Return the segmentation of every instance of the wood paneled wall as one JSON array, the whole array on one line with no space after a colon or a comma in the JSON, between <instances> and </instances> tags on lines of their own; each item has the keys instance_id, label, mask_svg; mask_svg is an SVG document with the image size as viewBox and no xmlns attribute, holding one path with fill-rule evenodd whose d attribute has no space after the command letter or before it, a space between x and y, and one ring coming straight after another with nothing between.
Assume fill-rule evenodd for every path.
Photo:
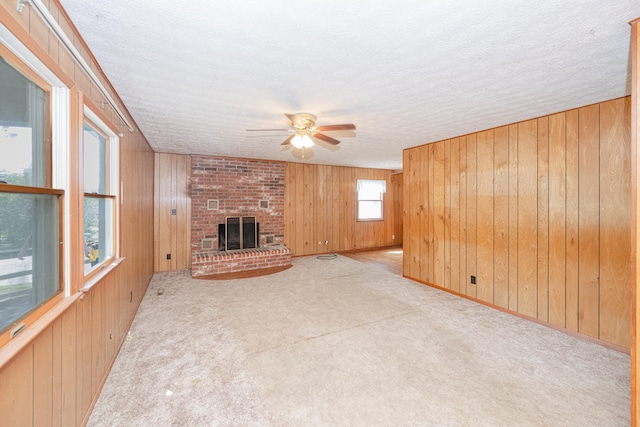
<instances>
[{"instance_id":1,"label":"wood paneled wall","mask_svg":"<svg viewBox=\"0 0 640 427\"><path fill-rule=\"evenodd\" d=\"M72 110L83 108L78 103L78 94L81 90L124 135L121 141L121 168L122 198L120 208L120 253L124 260L86 293L74 291L83 287L82 264L72 264L71 281L72 295L0 349L0 425L15 426L66 426L81 425L87 418L92 405L129 327L153 273L153 214L154 154L138 128L132 133L122 124L113 110L59 41L48 29L33 8L27 5L21 15L16 10L16 1L0 0L0 22L8 28L64 81L73 82ZM56 0L43 0L53 15L99 75L100 68L71 25ZM80 180L81 162L78 146L82 123L71 123L72 131L70 141L71 163L69 172L72 180ZM65 242L82 254L82 219L73 211L65 213L70 216L71 242ZM77 203L82 200L82 194L70 194L80 187L72 181L71 189L64 195ZM101 76L107 87L109 80ZM117 94L111 90L113 97L117 99ZM72 111L72 120L78 116Z\"/></svg>"},{"instance_id":2,"label":"wood paneled wall","mask_svg":"<svg viewBox=\"0 0 640 427\"><path fill-rule=\"evenodd\" d=\"M404 275L564 328L624 347L630 346L630 174L630 98L627 97L405 150L403 154L404 182ZM470 276L476 276L476 284L471 283Z\"/></svg>"},{"instance_id":3,"label":"wood paneled wall","mask_svg":"<svg viewBox=\"0 0 640 427\"><path fill-rule=\"evenodd\" d=\"M285 168L285 244L295 256L325 253L332 251L342 251L389 246L397 244L398 235L394 236L398 221L395 217L393 204L396 199L394 192L401 183L391 181L392 172L388 170L370 169L296 163L286 163ZM357 221L357 200L356 183L357 179L375 179L387 181L387 191L384 197L384 221Z\"/></svg>"},{"instance_id":4,"label":"wood paneled wall","mask_svg":"<svg viewBox=\"0 0 640 427\"><path fill-rule=\"evenodd\" d=\"M631 176L631 186L632 200L631 205L632 225L631 234L632 244L631 265L632 321L631 365L631 425L638 425L638 408L640 408L640 394L638 393L640 373L640 365L638 361L638 331L640 327L640 312L638 308L640 301L639 283L640 259L640 252L637 245L640 240L640 230L639 226L640 214L640 199L637 194L640 187L640 163L638 147L640 139L640 17L631 22L631 47L630 52L632 69L631 120Z\"/></svg>"},{"instance_id":5,"label":"wood paneled wall","mask_svg":"<svg viewBox=\"0 0 640 427\"><path fill-rule=\"evenodd\" d=\"M402 245L403 233L403 173L392 173L390 180L392 190L389 195L389 200L393 209L393 220L394 222L392 238L394 245Z\"/></svg>"},{"instance_id":6,"label":"wood paneled wall","mask_svg":"<svg viewBox=\"0 0 640 427\"><path fill-rule=\"evenodd\" d=\"M158 272L191 268L191 199L190 188L191 166L191 156L187 155L156 153L155 158L154 201L154 271ZM166 259L169 254L171 259Z\"/></svg>"}]
</instances>

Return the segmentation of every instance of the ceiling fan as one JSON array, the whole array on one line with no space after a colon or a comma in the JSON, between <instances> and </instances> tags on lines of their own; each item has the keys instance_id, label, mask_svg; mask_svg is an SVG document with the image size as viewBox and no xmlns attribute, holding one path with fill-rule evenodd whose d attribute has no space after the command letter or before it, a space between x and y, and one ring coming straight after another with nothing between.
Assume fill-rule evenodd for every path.
<instances>
[{"instance_id":1,"label":"ceiling fan","mask_svg":"<svg viewBox=\"0 0 640 427\"><path fill-rule=\"evenodd\" d=\"M352 131L356 129L355 124L344 124L334 125L316 126L316 116L309 113L298 113L294 114L285 114L290 122L291 129L247 129L247 131L286 131L294 133L281 144L286 145L290 144L297 148L309 148L314 145L312 137L333 145L338 145L340 141L324 134L323 132L344 131Z\"/></svg>"}]
</instances>

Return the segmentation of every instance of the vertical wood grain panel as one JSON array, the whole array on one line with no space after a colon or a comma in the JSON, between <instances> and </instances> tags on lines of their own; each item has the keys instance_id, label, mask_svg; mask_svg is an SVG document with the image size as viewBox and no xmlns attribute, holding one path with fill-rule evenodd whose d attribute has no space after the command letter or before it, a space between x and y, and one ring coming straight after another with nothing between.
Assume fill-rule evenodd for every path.
<instances>
[{"instance_id":1,"label":"vertical wood grain panel","mask_svg":"<svg viewBox=\"0 0 640 427\"><path fill-rule=\"evenodd\" d=\"M548 322L548 280L549 258L549 225L548 221L549 203L548 181L549 169L549 121L548 117L543 117L538 120L538 163L537 167L538 173L537 179L538 221L538 228L537 232L538 240L537 254L538 260L537 280L538 302L538 319Z\"/></svg>"},{"instance_id":2,"label":"vertical wood grain panel","mask_svg":"<svg viewBox=\"0 0 640 427\"><path fill-rule=\"evenodd\" d=\"M2 414L2 424L8 426L29 426L33 425L33 412L34 408L33 395L33 346L29 345L0 370L0 414Z\"/></svg>"},{"instance_id":3,"label":"vertical wood grain panel","mask_svg":"<svg viewBox=\"0 0 640 427\"><path fill-rule=\"evenodd\" d=\"M549 315L548 322L561 327L565 327L566 312L565 308L566 300L565 296L566 246L566 120L565 112L549 116Z\"/></svg>"},{"instance_id":4,"label":"vertical wood grain panel","mask_svg":"<svg viewBox=\"0 0 640 427\"><path fill-rule=\"evenodd\" d=\"M167 253L171 255L171 258L168 263L170 270L175 270L177 265L177 240L178 242L177 229L178 224L177 217L177 210L175 216L172 211L177 208L177 191L178 185L177 181L178 169L178 157L174 155L169 155L170 170L169 179L169 190L167 207L169 218L169 223L170 225L168 230L170 235L169 244L169 248Z\"/></svg>"},{"instance_id":5,"label":"vertical wood grain panel","mask_svg":"<svg viewBox=\"0 0 640 427\"><path fill-rule=\"evenodd\" d=\"M579 332L594 337L599 337L599 318L598 314L599 302L599 189L599 105L593 105L579 109L579 326Z\"/></svg>"},{"instance_id":6,"label":"vertical wood grain panel","mask_svg":"<svg viewBox=\"0 0 640 427\"><path fill-rule=\"evenodd\" d=\"M331 202L328 207L332 212L333 221L331 222L332 228L331 232L333 239L330 245L331 249L336 251L340 249L340 243L341 237L339 223L345 220L340 215L340 207L341 203L339 198L340 196L340 189L338 185L340 176L338 168L331 168L330 177L332 185L332 197Z\"/></svg>"},{"instance_id":7,"label":"vertical wood grain panel","mask_svg":"<svg viewBox=\"0 0 640 427\"><path fill-rule=\"evenodd\" d=\"M494 186L493 190L494 204L494 248L493 259L494 273L493 278L494 290L493 303L501 307L508 308L509 298L509 208L508 202L509 188L509 164L508 160L509 152L509 130L507 126L494 129Z\"/></svg>"},{"instance_id":8,"label":"vertical wood grain panel","mask_svg":"<svg viewBox=\"0 0 640 427\"><path fill-rule=\"evenodd\" d=\"M444 161L445 141L434 143L434 171L433 186L434 194L433 198L434 238L434 270L433 283L444 288L445 284L444 273L445 275L445 229L444 225L445 205L444 198L445 194L444 187Z\"/></svg>"},{"instance_id":9,"label":"vertical wood grain panel","mask_svg":"<svg viewBox=\"0 0 640 427\"><path fill-rule=\"evenodd\" d=\"M329 244L324 248L326 252L330 252L333 247L333 227L334 221L339 220L339 218L334 218L334 201L335 201L333 180L332 182L333 175L331 166L324 169L323 179L325 182L325 190L326 192L324 209L323 209L325 225L324 230L325 234L324 239L329 241Z\"/></svg>"},{"instance_id":10,"label":"vertical wood grain panel","mask_svg":"<svg viewBox=\"0 0 640 427\"><path fill-rule=\"evenodd\" d=\"M346 208L345 213L347 220L345 223L346 226L347 244L346 250L350 250L355 249L355 242L357 237L355 234L355 229L357 214L356 183L356 174L354 169L350 168L343 168L345 178L344 185L344 197L346 201Z\"/></svg>"},{"instance_id":11,"label":"vertical wood grain panel","mask_svg":"<svg viewBox=\"0 0 640 427\"><path fill-rule=\"evenodd\" d=\"M337 200L340 206L339 213L339 217L345 219L339 222L340 233L339 250L346 250L349 246L349 240L347 224L350 215L348 211L348 200L344 197L347 193L348 183L346 180L348 179L346 168L342 167L337 168L338 184L338 191L339 195Z\"/></svg>"},{"instance_id":12,"label":"vertical wood grain panel","mask_svg":"<svg viewBox=\"0 0 640 427\"><path fill-rule=\"evenodd\" d=\"M402 245L403 239L403 222L404 218L403 209L404 204L403 201L404 196L403 191L403 183L404 178L402 173L394 173L391 177L393 184L394 199L393 204L394 209L393 212L393 221L394 221L392 233L393 245Z\"/></svg>"},{"instance_id":13,"label":"vertical wood grain panel","mask_svg":"<svg viewBox=\"0 0 640 427\"><path fill-rule=\"evenodd\" d=\"M51 325L43 331L33 342L33 399L37 404L37 410L34 410L34 425L41 426L51 426L53 417L53 378L54 374L52 361L53 341L53 329Z\"/></svg>"},{"instance_id":14,"label":"vertical wood grain panel","mask_svg":"<svg viewBox=\"0 0 640 427\"><path fill-rule=\"evenodd\" d=\"M626 347L630 347L629 320L631 315L629 302L631 298L630 281L631 239L629 239L628 230L631 224L631 184L630 113L631 107L629 97L600 104L600 281L600 339Z\"/></svg>"},{"instance_id":15,"label":"vertical wood grain panel","mask_svg":"<svg viewBox=\"0 0 640 427\"><path fill-rule=\"evenodd\" d=\"M175 179L176 183L175 196L175 202L176 214L175 219L176 229L175 248L173 252L175 255L175 269L186 269L191 267L191 235L190 194L191 157L186 155L176 155L176 174Z\"/></svg>"},{"instance_id":16,"label":"vertical wood grain panel","mask_svg":"<svg viewBox=\"0 0 640 427\"><path fill-rule=\"evenodd\" d=\"M61 400L60 421L60 425L67 425L80 424L84 414L85 413L79 410L81 401L78 397L79 391L76 385L78 382L78 372L80 372L78 360L78 352L80 345L78 322L82 319L77 317L78 309L78 304L71 306L61 317L60 328L60 335L61 379L60 390L56 389L54 393L58 392ZM122 334L118 336L119 341L124 335L124 330ZM131 320L129 317L126 323Z\"/></svg>"},{"instance_id":17,"label":"vertical wood grain panel","mask_svg":"<svg viewBox=\"0 0 640 427\"><path fill-rule=\"evenodd\" d=\"M631 38L630 42L631 70L631 189L631 275L630 279L631 287L631 425L637 425L639 421L638 412L640 408L640 396L639 389L640 373L638 333L640 329L640 277L638 276L640 268L640 254L638 246L640 239L640 229L638 228L640 219L640 199L638 195L640 187L640 161L638 147L640 143L640 19L636 19L631 22Z\"/></svg>"},{"instance_id":18,"label":"vertical wood grain panel","mask_svg":"<svg viewBox=\"0 0 640 427\"><path fill-rule=\"evenodd\" d=\"M91 309L94 296L94 292L87 292L79 305L79 320L77 324L79 339L78 351L80 356L78 366L80 367L78 378L79 383L78 388L78 404L81 406L78 412L83 414L89 409L93 395L91 386L93 375L93 370L97 369L96 363L92 357L92 313Z\"/></svg>"},{"instance_id":19,"label":"vertical wood grain panel","mask_svg":"<svg viewBox=\"0 0 640 427\"><path fill-rule=\"evenodd\" d=\"M303 166L304 186L304 204L303 223L304 245L303 254L310 254L314 253L315 247L315 235L314 212L315 207L314 203L315 199L315 176L313 166L304 164Z\"/></svg>"},{"instance_id":20,"label":"vertical wood grain panel","mask_svg":"<svg viewBox=\"0 0 640 427\"><path fill-rule=\"evenodd\" d=\"M161 166L163 163L159 154L155 154L154 189L155 187L154 198L154 247L155 251L154 256L154 271L161 271L160 261L161 259L159 254L162 252L162 248L164 244L160 239L165 237L161 233L162 228L160 225L161 201L159 195L162 191L161 180Z\"/></svg>"},{"instance_id":21,"label":"vertical wood grain panel","mask_svg":"<svg viewBox=\"0 0 640 427\"><path fill-rule=\"evenodd\" d=\"M429 188L430 183L428 180L429 172L428 168L429 164L428 151L428 146L422 146L417 148L418 160L419 165L418 172L419 189L416 195L418 202L418 214L415 218L419 223L415 228L419 234L419 264L420 270L418 278L425 281L429 282L429 236L428 238L429 231L428 222L429 218L428 199L430 193Z\"/></svg>"},{"instance_id":22,"label":"vertical wood grain panel","mask_svg":"<svg viewBox=\"0 0 640 427\"><path fill-rule=\"evenodd\" d=\"M410 258L409 273L411 277L420 277L420 202L420 180L419 176L420 168L420 153L419 148L414 148L409 150L409 187L407 192L411 194L410 215L411 215L409 233L409 242Z\"/></svg>"},{"instance_id":23,"label":"vertical wood grain panel","mask_svg":"<svg viewBox=\"0 0 640 427\"><path fill-rule=\"evenodd\" d=\"M459 155L460 169L460 190L459 194L460 210L460 256L459 279L459 292L466 295L467 293L467 286L469 282L467 271L467 185L467 137L464 136L460 138L460 151Z\"/></svg>"},{"instance_id":24,"label":"vertical wood grain panel","mask_svg":"<svg viewBox=\"0 0 640 427\"><path fill-rule=\"evenodd\" d=\"M291 253L295 253L295 247L293 246L293 242L291 238L293 235L292 225L296 223L292 218L291 214L293 210L293 204L295 200L294 196L291 191L295 184L292 179L291 166L290 162L284 165L284 180L285 184L284 191L285 196L284 223L284 243L289 249Z\"/></svg>"},{"instance_id":25,"label":"vertical wood grain panel","mask_svg":"<svg viewBox=\"0 0 640 427\"><path fill-rule=\"evenodd\" d=\"M493 193L494 165L494 139L493 130L477 133L477 260L477 298L487 302L493 303L493 275L494 261L493 257L494 247L494 197Z\"/></svg>"},{"instance_id":26,"label":"vertical wood grain panel","mask_svg":"<svg viewBox=\"0 0 640 427\"><path fill-rule=\"evenodd\" d=\"M90 311L91 363L91 368L90 396L94 396L97 391L101 381L104 367L104 352L105 344L103 332L103 309L104 289L102 286L96 287L94 286L91 290L92 295Z\"/></svg>"},{"instance_id":27,"label":"vertical wood grain panel","mask_svg":"<svg viewBox=\"0 0 640 427\"><path fill-rule=\"evenodd\" d=\"M451 141L451 205L450 211L451 247L451 289L456 292L460 292L460 138L454 138Z\"/></svg>"},{"instance_id":28,"label":"vertical wood grain panel","mask_svg":"<svg viewBox=\"0 0 640 427\"><path fill-rule=\"evenodd\" d=\"M451 290L451 205L451 149L451 141L447 139L444 143L444 225L444 287Z\"/></svg>"},{"instance_id":29,"label":"vertical wood grain panel","mask_svg":"<svg viewBox=\"0 0 640 427\"><path fill-rule=\"evenodd\" d=\"M70 392L73 397L70 407L72 411L68 419L72 421L75 420L75 408L76 404L75 397L75 388L76 384L75 375L65 384L68 389L64 390L62 385L63 379L63 364L68 363L62 353L62 318L58 318L52 324L52 344L50 358L48 362L52 364L53 369L52 376L52 404L53 414L51 425L56 427L61 426L64 414L62 391ZM66 347L75 350L75 341ZM74 304L70 309L76 309ZM64 374L68 374L65 369Z\"/></svg>"},{"instance_id":30,"label":"vertical wood grain panel","mask_svg":"<svg viewBox=\"0 0 640 427\"><path fill-rule=\"evenodd\" d=\"M533 317L537 316L537 225L537 123L535 119L518 124L518 269L518 312Z\"/></svg>"},{"instance_id":31,"label":"vertical wood grain panel","mask_svg":"<svg viewBox=\"0 0 640 427\"><path fill-rule=\"evenodd\" d=\"M566 312L565 327L573 331L578 331L579 272L579 178L579 146L578 141L579 117L578 110L566 111L566 173L567 209L566 216L567 220L566 233L566 260L565 275L566 279L565 290L565 306Z\"/></svg>"},{"instance_id":32,"label":"vertical wood grain panel","mask_svg":"<svg viewBox=\"0 0 640 427\"><path fill-rule=\"evenodd\" d=\"M167 271L171 270L171 261L165 256L171 252L171 200L172 196L171 192L172 174L172 156L168 154L156 154L156 209L154 213L157 219L155 228L157 237L155 245L156 249L155 264L155 271Z\"/></svg>"},{"instance_id":33,"label":"vertical wood grain panel","mask_svg":"<svg viewBox=\"0 0 640 427\"><path fill-rule=\"evenodd\" d=\"M116 315L115 311L116 305L115 290L116 292L115 273L107 280L104 287L105 289L104 308L105 316L104 335L106 352L105 363L105 370L108 365L110 360L116 355L116 342L114 339L116 328Z\"/></svg>"},{"instance_id":34,"label":"vertical wood grain panel","mask_svg":"<svg viewBox=\"0 0 640 427\"><path fill-rule=\"evenodd\" d=\"M518 124L509 125L509 179L509 197L508 206L509 212L508 216L509 238L509 256L508 260L509 266L509 293L508 308L513 311L518 312L518 255L518 157Z\"/></svg>"},{"instance_id":35,"label":"vertical wood grain panel","mask_svg":"<svg viewBox=\"0 0 640 427\"><path fill-rule=\"evenodd\" d=\"M325 217L326 202L325 197L327 191L325 187L326 180L325 179L325 172L328 167L319 164L316 169L315 208L314 213L315 215L314 222L316 226L314 241L313 243L317 245L315 253L326 253L324 242L326 239L326 232L325 228L326 224Z\"/></svg>"},{"instance_id":36,"label":"vertical wood grain panel","mask_svg":"<svg viewBox=\"0 0 640 427\"><path fill-rule=\"evenodd\" d=\"M295 164L294 170L295 170L296 183L295 192L295 212L294 216L295 220L295 255L305 255L304 234L304 225L305 189L303 164Z\"/></svg>"},{"instance_id":37,"label":"vertical wood grain panel","mask_svg":"<svg viewBox=\"0 0 640 427\"><path fill-rule=\"evenodd\" d=\"M411 272L410 267L410 261L415 254L411 252L409 245L410 239L410 233L412 222L411 208L414 195L411 194L410 189L411 178L410 167L410 150L406 149L403 152L403 175L402 173L403 191L402 210L403 216L403 236L402 240L403 254L403 275L410 276Z\"/></svg>"},{"instance_id":38,"label":"vertical wood grain panel","mask_svg":"<svg viewBox=\"0 0 640 427\"><path fill-rule=\"evenodd\" d=\"M429 250L427 264L428 262L428 274L427 281L432 284L436 283L435 271L436 271L435 261L436 245L437 245L435 233L435 218L436 214L434 201L435 195L435 181L434 177L435 169L435 144L429 144L425 147L427 148L428 170L428 185L427 202L426 200L427 208L428 233L427 238Z\"/></svg>"},{"instance_id":39,"label":"vertical wood grain panel","mask_svg":"<svg viewBox=\"0 0 640 427\"><path fill-rule=\"evenodd\" d=\"M467 135L467 275L466 280L467 284L467 295L473 297L477 295L477 284L475 285L470 283L470 275L477 276L477 181L477 139L476 134Z\"/></svg>"}]
</instances>

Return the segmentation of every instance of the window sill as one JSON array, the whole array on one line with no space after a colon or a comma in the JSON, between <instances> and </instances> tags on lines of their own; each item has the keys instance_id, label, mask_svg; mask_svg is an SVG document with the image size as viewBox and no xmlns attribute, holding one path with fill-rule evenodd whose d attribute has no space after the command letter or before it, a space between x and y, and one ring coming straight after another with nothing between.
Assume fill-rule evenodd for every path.
<instances>
[{"instance_id":1,"label":"window sill","mask_svg":"<svg viewBox=\"0 0 640 427\"><path fill-rule=\"evenodd\" d=\"M117 258L113 260L110 264L103 266L100 271L93 276L88 280L85 283L83 287L79 289L79 292L85 293L91 290L91 288L99 282L118 266L125 258L121 257L122 258Z\"/></svg>"}]
</instances>

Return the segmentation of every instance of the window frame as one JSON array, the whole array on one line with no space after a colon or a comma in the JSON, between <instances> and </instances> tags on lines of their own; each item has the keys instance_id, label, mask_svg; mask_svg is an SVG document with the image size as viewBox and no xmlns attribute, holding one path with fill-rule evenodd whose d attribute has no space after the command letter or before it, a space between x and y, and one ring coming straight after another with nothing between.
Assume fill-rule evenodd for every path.
<instances>
[{"instance_id":1,"label":"window frame","mask_svg":"<svg viewBox=\"0 0 640 427\"><path fill-rule=\"evenodd\" d=\"M79 122L79 143L81 170L80 177L82 181L80 184L82 197L80 204L82 211L81 217L80 247L84 249L84 198L105 199L112 200L112 208L113 226L110 234L113 244L113 253L110 257L106 258L87 272L84 271L84 256L81 256L82 264L82 272L85 288L90 287L105 268L119 258L120 244L119 240L120 234L119 230L120 208L121 198L118 185L120 178L120 146L121 136L120 132L102 112L87 97L80 93L81 103L81 116ZM86 193L84 187L84 123L89 124L91 128L105 137L106 143L106 180L105 185L107 194L93 193Z\"/></svg>"},{"instance_id":2,"label":"window frame","mask_svg":"<svg viewBox=\"0 0 640 427\"><path fill-rule=\"evenodd\" d=\"M380 191L380 199L360 199L360 191L358 191L359 186L361 181L379 181L384 184L386 190L386 180L384 179L369 179L361 178L356 180L356 218L357 222L365 222L380 221L384 221L384 209L385 211L384 196L385 191ZM380 202L380 218L360 218L360 202Z\"/></svg>"},{"instance_id":3,"label":"window frame","mask_svg":"<svg viewBox=\"0 0 640 427\"><path fill-rule=\"evenodd\" d=\"M58 208L58 286L54 293L45 300L33 306L24 314L11 322L8 326L0 330L0 348L4 347L12 338L11 333L24 325L24 329L33 324L49 311L64 300L69 293L69 284L66 273L67 260L65 246L65 220L66 202L64 189L52 188L56 185L65 184L64 180L56 179L53 157L54 131L64 135L64 130L60 131L60 127L68 127L69 111L54 111L54 96L58 103L68 104L68 92L54 94L56 87L63 87L68 91L67 87L53 74L45 66L34 54L20 54L26 48L16 39L12 39L5 34L6 27L0 25L0 54L8 64L45 92L44 153L45 177L44 186L7 184L0 183L0 191L4 193L42 195L56 196ZM54 128L54 116L57 112L56 130ZM34 63L40 72L33 69ZM61 165L59 169L64 169L67 165Z\"/></svg>"}]
</instances>

